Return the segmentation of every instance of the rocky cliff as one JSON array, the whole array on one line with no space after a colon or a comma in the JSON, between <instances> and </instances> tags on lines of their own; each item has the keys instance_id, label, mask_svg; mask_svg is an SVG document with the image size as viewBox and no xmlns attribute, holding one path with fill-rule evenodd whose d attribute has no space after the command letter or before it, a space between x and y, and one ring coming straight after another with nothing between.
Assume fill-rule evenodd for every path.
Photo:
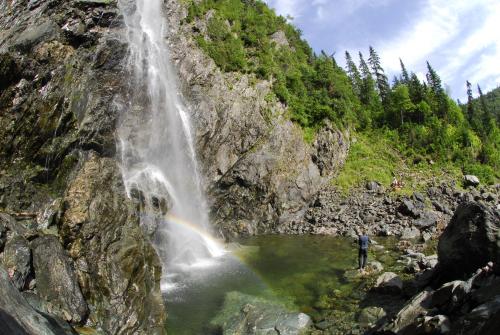
<instances>
[{"instance_id":1,"label":"rocky cliff","mask_svg":"<svg viewBox=\"0 0 500 335\"><path fill-rule=\"evenodd\" d=\"M212 221L225 236L277 232L283 223L300 220L305 212L307 205L318 191L338 170L343 164L349 147L349 135L347 131L342 132L329 123L319 130L312 144L306 143L302 130L288 119L286 107L273 98L270 82L257 79L253 76L237 73L224 73L215 64L198 46L193 37L193 31L205 31L208 18L197 20L189 24L184 21L188 11L181 1L166 1L167 16L170 29L168 37L172 58L177 67L183 93L192 113L195 124L198 154L201 160L212 212Z\"/></svg>"},{"instance_id":2,"label":"rocky cliff","mask_svg":"<svg viewBox=\"0 0 500 335\"><path fill-rule=\"evenodd\" d=\"M128 47L123 42L123 24L115 1L94 0L54 1L19 1L1 0L0 8L0 237L2 296L0 307L2 319L14 333L71 333L68 323L74 328L83 327L100 330L107 334L149 334L162 333L165 316L159 285L161 266L155 251L140 227L136 208L126 197L118 162L115 158L115 130L118 116L112 100L125 89L123 61ZM11 279L17 291L4 280Z\"/></svg>"}]
</instances>

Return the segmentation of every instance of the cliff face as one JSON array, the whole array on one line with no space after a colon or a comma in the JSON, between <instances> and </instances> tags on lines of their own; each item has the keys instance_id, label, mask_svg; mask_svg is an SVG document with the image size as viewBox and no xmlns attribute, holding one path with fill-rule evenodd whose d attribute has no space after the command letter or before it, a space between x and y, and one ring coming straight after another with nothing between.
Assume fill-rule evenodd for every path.
<instances>
[{"instance_id":1,"label":"cliff face","mask_svg":"<svg viewBox=\"0 0 500 335\"><path fill-rule=\"evenodd\" d=\"M329 123L319 131L312 144L305 143L301 128L288 119L286 108L271 96L271 82L258 80L254 77L237 73L223 73L210 58L206 56L193 39L193 29L204 30L207 22L202 19L187 25L183 20L188 13L180 1L167 1L166 5L170 30L168 38L172 58L178 69L183 94L190 107L195 124L198 151L206 181L207 194L211 205L213 223L227 236L282 231L282 223L300 220L310 200L343 164L349 147L349 137L347 132L341 132Z\"/></svg>"},{"instance_id":2,"label":"cliff face","mask_svg":"<svg viewBox=\"0 0 500 335\"><path fill-rule=\"evenodd\" d=\"M137 211L127 198L115 154L115 129L118 116L112 100L123 92L125 75L123 62L127 49L122 37L123 24L115 1L94 0L54 1L19 1L1 0L0 5L0 212L0 264L15 282L22 295L6 288L10 297L0 301L0 307L17 320L12 326L31 332L33 328L33 318L54 318L60 326L53 328L53 321L44 332L58 332L67 323L99 329L109 334L147 334L162 333L165 314L159 286L161 266L155 251L140 227ZM16 250L27 254L28 263L17 257Z\"/></svg>"}]
</instances>

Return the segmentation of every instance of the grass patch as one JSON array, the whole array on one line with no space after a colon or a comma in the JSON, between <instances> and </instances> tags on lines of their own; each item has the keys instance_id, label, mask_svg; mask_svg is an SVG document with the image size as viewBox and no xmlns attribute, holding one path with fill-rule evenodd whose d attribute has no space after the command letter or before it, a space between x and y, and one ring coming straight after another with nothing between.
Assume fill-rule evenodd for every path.
<instances>
[{"instance_id":1,"label":"grass patch","mask_svg":"<svg viewBox=\"0 0 500 335\"><path fill-rule=\"evenodd\" d=\"M351 189L364 186L368 181L376 181L389 190L394 177L403 182L403 188L391 191L395 195L409 195L416 191L424 189L430 181L438 183L451 180L460 181L462 174L459 168L450 163L438 162L430 162L425 159L415 161L404 157L396 147L393 139L381 131L374 131L354 134L349 154L345 164L340 173L332 182L342 193L348 194Z\"/></svg>"}]
</instances>

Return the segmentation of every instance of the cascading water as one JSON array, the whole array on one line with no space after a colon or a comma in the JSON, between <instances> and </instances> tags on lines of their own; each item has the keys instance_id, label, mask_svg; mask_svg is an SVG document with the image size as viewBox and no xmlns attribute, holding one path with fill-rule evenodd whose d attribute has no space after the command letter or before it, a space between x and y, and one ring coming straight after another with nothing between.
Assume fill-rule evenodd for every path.
<instances>
[{"instance_id":1,"label":"cascading water","mask_svg":"<svg viewBox=\"0 0 500 335\"><path fill-rule=\"evenodd\" d=\"M119 5L124 17L127 29L127 37L129 48L128 69L131 73L130 88L126 101L118 105L122 111L122 118L119 130L119 141L122 157L122 168L124 180L129 196L140 201L143 214L141 218L143 226L149 226L153 223L159 224L154 236L155 245L169 274L184 270L198 264L204 264L208 260L221 255L225 252L210 236L207 212L197 165L189 116L178 90L175 71L171 67L165 35L167 27L162 11L162 0L120 0ZM164 288L169 282L168 278L162 282Z\"/></svg>"}]
</instances>

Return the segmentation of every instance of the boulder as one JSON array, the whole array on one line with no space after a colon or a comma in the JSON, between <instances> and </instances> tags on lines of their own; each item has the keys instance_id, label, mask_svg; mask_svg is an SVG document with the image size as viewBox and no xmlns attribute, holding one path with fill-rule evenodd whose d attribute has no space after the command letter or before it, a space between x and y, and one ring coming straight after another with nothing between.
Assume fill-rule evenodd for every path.
<instances>
[{"instance_id":1,"label":"boulder","mask_svg":"<svg viewBox=\"0 0 500 335\"><path fill-rule=\"evenodd\" d=\"M50 235L37 238L32 242L33 254L33 262L37 284L37 290L41 297L52 304L59 307L62 313L58 316L68 321L79 323L84 321L88 313L88 308L81 291L74 270L71 265L71 261L64 251L57 237Z\"/></svg>"},{"instance_id":2,"label":"boulder","mask_svg":"<svg viewBox=\"0 0 500 335\"><path fill-rule=\"evenodd\" d=\"M398 209L400 213L404 214L402 215L410 216L414 218L418 218L420 214L420 211L411 200L407 199L403 199L403 200L401 204Z\"/></svg>"},{"instance_id":3,"label":"boulder","mask_svg":"<svg viewBox=\"0 0 500 335\"><path fill-rule=\"evenodd\" d=\"M425 212L420 214L420 216L418 219L414 220L413 225L420 229L426 229L433 226L437 224L438 218L438 216L433 212L427 211Z\"/></svg>"},{"instance_id":4,"label":"boulder","mask_svg":"<svg viewBox=\"0 0 500 335\"><path fill-rule=\"evenodd\" d=\"M383 271L384 267L383 266L380 262L376 261L369 261L366 267L368 271L368 272L373 273L377 273Z\"/></svg>"},{"instance_id":5,"label":"boulder","mask_svg":"<svg viewBox=\"0 0 500 335\"><path fill-rule=\"evenodd\" d=\"M426 289L415 296L402 308L391 322L384 326L382 330L383 334L418 334L418 330L420 326L419 322L417 321L418 317L427 315L431 308L432 290Z\"/></svg>"},{"instance_id":6,"label":"boulder","mask_svg":"<svg viewBox=\"0 0 500 335\"><path fill-rule=\"evenodd\" d=\"M420 230L414 227L407 227L405 228L404 228L401 234L401 239L415 239L421 236Z\"/></svg>"},{"instance_id":7,"label":"boulder","mask_svg":"<svg viewBox=\"0 0 500 335\"><path fill-rule=\"evenodd\" d=\"M385 318L386 314L385 310L383 308L379 307L367 307L363 309L362 309L358 317L358 322L362 328L371 328L378 324L379 323Z\"/></svg>"},{"instance_id":8,"label":"boulder","mask_svg":"<svg viewBox=\"0 0 500 335\"><path fill-rule=\"evenodd\" d=\"M49 314L41 314L31 307L22 295L11 282L7 271L0 265L0 334L11 335L50 335L73 334L74 332L68 331L67 327L60 327Z\"/></svg>"},{"instance_id":9,"label":"boulder","mask_svg":"<svg viewBox=\"0 0 500 335\"><path fill-rule=\"evenodd\" d=\"M474 175L465 175L463 178L463 182L464 186L471 186L475 187L479 185L480 183L480 181L478 177Z\"/></svg>"},{"instance_id":10,"label":"boulder","mask_svg":"<svg viewBox=\"0 0 500 335\"><path fill-rule=\"evenodd\" d=\"M424 317L423 325L424 331L425 333L430 334L445 334L450 333L451 329L451 325L450 321L448 317L443 315L434 315L436 316L428 317Z\"/></svg>"},{"instance_id":11,"label":"boulder","mask_svg":"<svg viewBox=\"0 0 500 335\"><path fill-rule=\"evenodd\" d=\"M461 306L463 301L467 295L470 291L470 285L466 282L457 280L445 284L435 291L432 297L432 306L437 307L450 312L455 308Z\"/></svg>"},{"instance_id":12,"label":"boulder","mask_svg":"<svg viewBox=\"0 0 500 335\"><path fill-rule=\"evenodd\" d=\"M403 288L403 283L399 276L392 272L385 272L377 278L376 283L374 287L375 290L385 293L394 294L400 294Z\"/></svg>"},{"instance_id":13,"label":"boulder","mask_svg":"<svg viewBox=\"0 0 500 335\"><path fill-rule=\"evenodd\" d=\"M274 302L236 292L230 292L226 296L222 310L219 313L211 322L212 325L222 329L222 334L227 335L239 334L252 335L268 334L271 335L295 335L304 334L311 327L312 323L311 319L307 314L296 312L291 312L279 304Z\"/></svg>"},{"instance_id":14,"label":"boulder","mask_svg":"<svg viewBox=\"0 0 500 335\"><path fill-rule=\"evenodd\" d=\"M498 234L500 226L500 214L485 205L473 202L460 204L450 222L444 231L438 243L438 256L440 273L444 280L449 279L454 279L465 276L472 273L489 262L493 261L496 273L500 273L500 238Z\"/></svg>"},{"instance_id":15,"label":"boulder","mask_svg":"<svg viewBox=\"0 0 500 335\"><path fill-rule=\"evenodd\" d=\"M23 237L18 235L13 237L6 243L4 251L2 255L2 263L9 274L13 283L18 290L22 290L27 286L30 273L31 273L31 250L29 246L29 242Z\"/></svg>"},{"instance_id":16,"label":"boulder","mask_svg":"<svg viewBox=\"0 0 500 335\"><path fill-rule=\"evenodd\" d=\"M380 187L381 186L378 182L374 181L369 181L371 182L367 182L365 186L367 190L372 191L377 191Z\"/></svg>"}]
</instances>

